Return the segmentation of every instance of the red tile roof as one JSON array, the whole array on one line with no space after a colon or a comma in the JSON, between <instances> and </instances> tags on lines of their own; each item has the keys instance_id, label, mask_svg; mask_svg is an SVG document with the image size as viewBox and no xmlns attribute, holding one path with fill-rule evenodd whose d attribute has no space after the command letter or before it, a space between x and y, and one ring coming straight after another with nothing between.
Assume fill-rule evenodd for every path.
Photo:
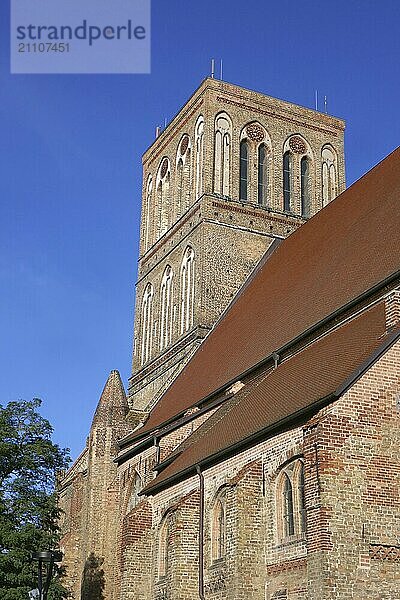
<instances>
[{"instance_id":1,"label":"red tile roof","mask_svg":"<svg viewBox=\"0 0 400 600\"><path fill-rule=\"evenodd\" d=\"M259 380L245 386L224 406L218 411L190 437L184 443L182 453L178 454L173 463L166 467L146 489L145 493L151 492L174 480L182 474L193 471L194 466L208 461L230 448L237 450L237 445L254 441L254 436L263 432L274 431L290 417L294 417L307 408L317 407L320 400L336 399L344 390L338 389L352 376L357 377L363 372L363 363L368 359L394 335L386 335L385 312L384 302L382 302L352 320L332 331L283 362Z\"/></svg>"},{"instance_id":2,"label":"red tile roof","mask_svg":"<svg viewBox=\"0 0 400 600\"><path fill-rule=\"evenodd\" d=\"M279 349L345 305L399 271L400 255L400 149L399 148L286 239L263 264L250 283L239 293L235 302L213 329L192 358L152 411L144 427L133 434L132 438L137 438L177 416Z\"/></svg>"}]
</instances>

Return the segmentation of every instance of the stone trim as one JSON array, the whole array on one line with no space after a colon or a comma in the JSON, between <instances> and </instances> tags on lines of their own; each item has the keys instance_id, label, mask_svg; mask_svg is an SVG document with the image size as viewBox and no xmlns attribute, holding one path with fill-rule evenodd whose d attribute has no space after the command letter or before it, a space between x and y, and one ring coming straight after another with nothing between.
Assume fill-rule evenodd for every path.
<instances>
[{"instance_id":1,"label":"stone trim","mask_svg":"<svg viewBox=\"0 0 400 600\"><path fill-rule=\"evenodd\" d=\"M245 109L250 110L258 114L262 114L266 116L270 117L274 119L286 121L305 128L324 133L327 133L336 137L337 137L338 133L327 128L319 127L308 124L306 122L291 118L287 116L281 115L269 110L265 110L251 105L244 102L239 102L225 98L219 95L216 100L222 103L240 107ZM342 128L338 126L332 125L332 127L342 132Z\"/></svg>"},{"instance_id":2,"label":"stone trim","mask_svg":"<svg viewBox=\"0 0 400 600\"><path fill-rule=\"evenodd\" d=\"M300 217L293 215L295 219L301 222L294 222L283 217L272 216L269 211L265 211L265 209L261 209L262 213L259 206L257 211L255 208L253 210L240 207L233 206L232 204L227 205L219 203L220 202L213 201L212 205L214 208L218 208L232 212L235 212L247 215L261 218L261 219L273 221L296 227L302 225L305 220ZM232 202L232 199L228 199L227 202Z\"/></svg>"},{"instance_id":3,"label":"stone trim","mask_svg":"<svg viewBox=\"0 0 400 600\"><path fill-rule=\"evenodd\" d=\"M281 562L269 565L267 565L267 575L276 575L290 570L301 569L305 568L307 565L307 558L298 558L300 559L288 560L290 561Z\"/></svg>"}]
</instances>

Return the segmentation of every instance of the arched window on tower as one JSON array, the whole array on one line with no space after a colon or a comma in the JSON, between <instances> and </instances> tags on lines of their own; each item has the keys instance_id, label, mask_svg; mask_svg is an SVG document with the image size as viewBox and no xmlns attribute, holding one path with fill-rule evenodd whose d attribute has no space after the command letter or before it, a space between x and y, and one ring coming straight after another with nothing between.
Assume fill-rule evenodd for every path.
<instances>
[{"instance_id":1,"label":"arched window on tower","mask_svg":"<svg viewBox=\"0 0 400 600\"><path fill-rule=\"evenodd\" d=\"M212 513L212 560L215 561L223 558L226 554L226 495L223 491L217 498Z\"/></svg>"},{"instance_id":2,"label":"arched window on tower","mask_svg":"<svg viewBox=\"0 0 400 600\"><path fill-rule=\"evenodd\" d=\"M203 174L204 152L204 118L200 115L196 122L195 131L195 142L196 162L196 166L195 171L196 175L195 196L196 200L202 195L203 191Z\"/></svg>"},{"instance_id":3,"label":"arched window on tower","mask_svg":"<svg viewBox=\"0 0 400 600\"><path fill-rule=\"evenodd\" d=\"M277 527L278 537L280 541L290 540L294 536L300 536L306 531L306 517L304 493L304 465L302 459L296 459L285 466L279 474L277 482L277 495L276 499L277 513Z\"/></svg>"},{"instance_id":4,"label":"arched window on tower","mask_svg":"<svg viewBox=\"0 0 400 600\"><path fill-rule=\"evenodd\" d=\"M134 477L132 483L131 490L127 506L127 514L134 508L138 505L141 500L139 494L143 487L143 482L139 474L135 470Z\"/></svg>"},{"instance_id":5,"label":"arched window on tower","mask_svg":"<svg viewBox=\"0 0 400 600\"><path fill-rule=\"evenodd\" d=\"M158 232L158 237L160 237L169 229L171 216L170 197L170 180L171 170L169 158L164 158L160 164L157 177L157 192Z\"/></svg>"},{"instance_id":6,"label":"arched window on tower","mask_svg":"<svg viewBox=\"0 0 400 600\"><path fill-rule=\"evenodd\" d=\"M182 209L184 213L189 207L192 203L192 194L191 187L192 183L191 164L191 148L189 147L187 151L185 156L185 160L183 168L183 194Z\"/></svg>"},{"instance_id":7,"label":"arched window on tower","mask_svg":"<svg viewBox=\"0 0 400 600\"><path fill-rule=\"evenodd\" d=\"M184 211L184 190L183 173L184 171L183 160L180 158L177 163L176 170L176 212L178 218Z\"/></svg>"},{"instance_id":8,"label":"arched window on tower","mask_svg":"<svg viewBox=\"0 0 400 600\"><path fill-rule=\"evenodd\" d=\"M181 266L180 277L181 292L180 321L180 332L182 334L189 330L193 324L194 314L194 288L195 284L194 277L194 251L190 246L185 251Z\"/></svg>"},{"instance_id":9,"label":"arched window on tower","mask_svg":"<svg viewBox=\"0 0 400 600\"><path fill-rule=\"evenodd\" d=\"M283 184L284 206L284 211L289 212L291 211L292 193L292 183L291 179L292 165L292 158L291 153L288 151L283 154Z\"/></svg>"},{"instance_id":10,"label":"arched window on tower","mask_svg":"<svg viewBox=\"0 0 400 600\"><path fill-rule=\"evenodd\" d=\"M151 218L152 198L153 180L151 175L149 175L146 186L145 197L145 203L143 213L143 252L147 251L151 244Z\"/></svg>"},{"instance_id":11,"label":"arched window on tower","mask_svg":"<svg viewBox=\"0 0 400 600\"><path fill-rule=\"evenodd\" d=\"M142 302L141 317L141 365L145 364L150 359L152 350L152 340L153 318L152 309L153 291L153 287L149 282L145 289Z\"/></svg>"},{"instance_id":12,"label":"arched window on tower","mask_svg":"<svg viewBox=\"0 0 400 600\"><path fill-rule=\"evenodd\" d=\"M159 579L163 578L167 576L168 568L168 561L169 529L169 518L165 517L161 525L159 533L158 556L158 577Z\"/></svg>"},{"instance_id":13,"label":"arched window on tower","mask_svg":"<svg viewBox=\"0 0 400 600\"><path fill-rule=\"evenodd\" d=\"M327 146L322 149L322 187L323 207L336 197L338 193L337 174L337 161L336 154L332 147Z\"/></svg>"},{"instance_id":14,"label":"arched window on tower","mask_svg":"<svg viewBox=\"0 0 400 600\"><path fill-rule=\"evenodd\" d=\"M164 272L161 285L160 296L160 341L159 345L161 351L170 344L172 338L173 322L173 273L172 268L168 265Z\"/></svg>"},{"instance_id":15,"label":"arched window on tower","mask_svg":"<svg viewBox=\"0 0 400 600\"><path fill-rule=\"evenodd\" d=\"M239 189L240 200L247 201L248 197L248 169L249 155L247 139L246 141L245 139L240 142L240 191Z\"/></svg>"},{"instance_id":16,"label":"arched window on tower","mask_svg":"<svg viewBox=\"0 0 400 600\"><path fill-rule=\"evenodd\" d=\"M269 183L269 174L271 150L271 141L267 131L259 122L253 121L245 125L240 133L239 176L239 199L243 201L247 201L264 206L268 205Z\"/></svg>"},{"instance_id":17,"label":"arched window on tower","mask_svg":"<svg viewBox=\"0 0 400 600\"><path fill-rule=\"evenodd\" d=\"M310 160L307 156L303 156L300 161L301 181L301 213L303 217L309 217L311 208L310 205Z\"/></svg>"},{"instance_id":18,"label":"arched window on tower","mask_svg":"<svg viewBox=\"0 0 400 600\"><path fill-rule=\"evenodd\" d=\"M263 142L258 149L258 204L262 206L268 206L268 179L269 175L268 170L268 153L266 145Z\"/></svg>"},{"instance_id":19,"label":"arched window on tower","mask_svg":"<svg viewBox=\"0 0 400 600\"><path fill-rule=\"evenodd\" d=\"M189 206L190 200L190 184L191 156L190 139L188 135L184 134L182 137L178 147L176 159L176 186L175 197L176 195L175 217L178 218L186 211Z\"/></svg>"},{"instance_id":20,"label":"arched window on tower","mask_svg":"<svg viewBox=\"0 0 400 600\"><path fill-rule=\"evenodd\" d=\"M225 112L217 116L215 124L215 142L214 165L214 192L227 196L230 196L230 163L231 141L231 122L229 117Z\"/></svg>"}]
</instances>

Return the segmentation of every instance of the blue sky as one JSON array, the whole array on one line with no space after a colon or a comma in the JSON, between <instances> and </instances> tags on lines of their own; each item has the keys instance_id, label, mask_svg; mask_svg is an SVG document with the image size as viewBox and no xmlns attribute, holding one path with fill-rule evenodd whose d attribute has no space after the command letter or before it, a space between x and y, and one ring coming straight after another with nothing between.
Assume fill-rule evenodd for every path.
<instances>
[{"instance_id":1,"label":"blue sky","mask_svg":"<svg viewBox=\"0 0 400 600\"><path fill-rule=\"evenodd\" d=\"M224 60L224 79L305 106L314 107L314 90L328 97L328 112L346 119L347 183L352 183L400 143L399 3L391 0L338 1L329 3L286 0L278 2L225 0L192 2L152 0L152 75L9 75L9 1L2 0L0 7L0 205L1 223L0 250L0 365L0 402L37 397L43 398L43 414L54 424L56 442L71 448L74 458L83 446L98 398L110 370L119 369L126 385L130 372L134 292L138 244L142 153L153 140L155 126L171 118L209 72L210 57Z\"/></svg>"}]
</instances>

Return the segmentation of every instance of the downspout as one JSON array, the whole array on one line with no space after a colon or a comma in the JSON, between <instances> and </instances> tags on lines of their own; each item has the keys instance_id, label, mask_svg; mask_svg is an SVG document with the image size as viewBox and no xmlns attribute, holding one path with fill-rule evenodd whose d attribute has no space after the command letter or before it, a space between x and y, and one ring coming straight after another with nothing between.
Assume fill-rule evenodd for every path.
<instances>
[{"instance_id":1,"label":"downspout","mask_svg":"<svg viewBox=\"0 0 400 600\"><path fill-rule=\"evenodd\" d=\"M205 600L204 591L204 478L203 474L199 465L196 466L196 471L199 476L200 487L199 488L200 494L199 513L200 511L199 520L199 576L198 580L199 584L199 596L200 600Z\"/></svg>"}]
</instances>

